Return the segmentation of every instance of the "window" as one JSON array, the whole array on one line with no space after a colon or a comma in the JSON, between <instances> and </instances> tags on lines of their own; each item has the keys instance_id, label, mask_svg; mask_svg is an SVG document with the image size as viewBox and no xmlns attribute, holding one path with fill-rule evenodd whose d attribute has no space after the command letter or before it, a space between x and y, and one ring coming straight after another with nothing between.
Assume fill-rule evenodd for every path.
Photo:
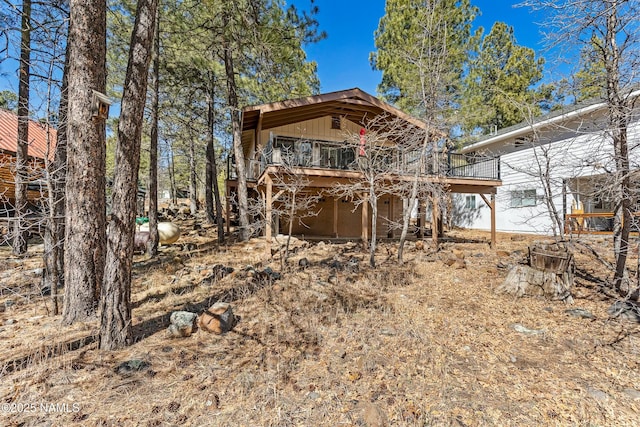
<instances>
[{"instance_id":1,"label":"window","mask_svg":"<svg viewBox=\"0 0 640 427\"><path fill-rule=\"evenodd\" d=\"M537 202L537 195L535 189L529 189L527 190L519 190L511 191L511 207L522 207L535 206Z\"/></svg>"},{"instance_id":2,"label":"window","mask_svg":"<svg viewBox=\"0 0 640 427\"><path fill-rule=\"evenodd\" d=\"M476 207L476 199L475 195L467 195L465 198L465 208L468 209L475 209Z\"/></svg>"}]
</instances>

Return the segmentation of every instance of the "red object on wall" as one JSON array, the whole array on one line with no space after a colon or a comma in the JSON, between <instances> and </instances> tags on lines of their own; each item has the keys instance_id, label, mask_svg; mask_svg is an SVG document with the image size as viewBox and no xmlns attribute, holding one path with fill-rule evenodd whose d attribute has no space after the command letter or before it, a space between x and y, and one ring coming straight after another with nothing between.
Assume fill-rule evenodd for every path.
<instances>
[{"instance_id":1,"label":"red object on wall","mask_svg":"<svg viewBox=\"0 0 640 427\"><path fill-rule=\"evenodd\" d=\"M361 156L365 156L365 142L366 144L365 136L366 130L363 128L361 128L360 133L360 144L359 155Z\"/></svg>"}]
</instances>

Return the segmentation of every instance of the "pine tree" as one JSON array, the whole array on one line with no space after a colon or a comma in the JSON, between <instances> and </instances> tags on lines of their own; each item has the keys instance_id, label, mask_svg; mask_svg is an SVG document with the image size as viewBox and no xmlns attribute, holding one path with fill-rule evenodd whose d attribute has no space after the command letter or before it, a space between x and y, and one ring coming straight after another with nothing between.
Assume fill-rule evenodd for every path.
<instances>
[{"instance_id":1,"label":"pine tree","mask_svg":"<svg viewBox=\"0 0 640 427\"><path fill-rule=\"evenodd\" d=\"M489 33L484 37L478 56L471 61L467 78L463 105L464 128L469 132L480 131L485 133L522 122L526 117L538 115L541 111L537 103L537 92L533 87L542 77L544 59L536 58L533 49L518 45L515 38L513 27L501 22L496 22Z\"/></svg>"}]
</instances>

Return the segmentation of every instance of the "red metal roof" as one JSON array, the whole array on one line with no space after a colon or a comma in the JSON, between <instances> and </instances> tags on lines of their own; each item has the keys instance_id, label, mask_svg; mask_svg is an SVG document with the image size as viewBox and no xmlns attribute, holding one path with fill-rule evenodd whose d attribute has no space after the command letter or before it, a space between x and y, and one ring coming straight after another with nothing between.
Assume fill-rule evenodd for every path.
<instances>
[{"instance_id":1,"label":"red metal roof","mask_svg":"<svg viewBox=\"0 0 640 427\"><path fill-rule=\"evenodd\" d=\"M50 128L47 132L47 126L43 124L30 120L29 125L28 138L29 142L28 147L28 155L37 158L44 158L49 153L49 159L53 158L57 133L56 129ZM4 151L16 153L17 139L18 116L12 112L0 109L0 151ZM47 151L48 144L51 148Z\"/></svg>"}]
</instances>

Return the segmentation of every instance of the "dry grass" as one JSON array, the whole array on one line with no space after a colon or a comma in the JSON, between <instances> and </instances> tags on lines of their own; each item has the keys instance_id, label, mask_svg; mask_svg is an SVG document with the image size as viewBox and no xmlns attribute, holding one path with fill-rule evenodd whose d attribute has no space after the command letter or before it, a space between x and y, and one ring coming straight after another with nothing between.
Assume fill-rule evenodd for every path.
<instances>
[{"instance_id":1,"label":"dry grass","mask_svg":"<svg viewBox=\"0 0 640 427\"><path fill-rule=\"evenodd\" d=\"M395 245L381 244L378 269L366 267L367 255L358 244L307 244L296 240L296 253L283 271L279 261L264 262L264 243L259 239L218 249L212 244L213 230L207 228L180 241L195 243L199 249L186 252L177 247L166 248L158 262L137 258L132 296L137 343L117 353L98 351L95 344L77 341L96 336L97 323L61 327L59 318L46 315L49 302L38 295L39 276L28 272L40 266L38 258L2 261L3 277L0 336L0 398L12 411L34 403L36 411L0 414L0 425L166 426L171 425L296 426L381 425L408 426L636 425L640 415L640 327L607 318L606 309L611 303L594 282L580 279L575 290L575 305L593 312L594 321L568 316L564 304L537 298L516 299L493 292L507 273L497 266L516 262L534 237L499 236L498 251L489 250L485 233L456 232L459 243L443 243L441 251L416 250L410 242L405 266L394 265ZM187 339L170 339L164 332L168 314L177 309L199 309L221 298L231 299L234 312L242 318L232 332L218 336L199 331ZM284 274L281 280L256 284L241 270L248 264L260 269L270 267ZM578 253L578 267L597 277L606 277L593 259ZM119 373L116 367L131 359L143 359L150 367L139 372ZM208 279L215 263L235 267L235 273L219 280ZM465 255L466 269L444 262L454 249ZM47 413L39 404L67 404L65 413ZM534 336L515 331L514 323L545 332ZM311 263L305 270L297 266L303 256ZM358 268L349 267L348 259L360 259ZM336 259L344 269L330 267ZM607 246L601 238L591 244Z\"/></svg>"}]
</instances>

